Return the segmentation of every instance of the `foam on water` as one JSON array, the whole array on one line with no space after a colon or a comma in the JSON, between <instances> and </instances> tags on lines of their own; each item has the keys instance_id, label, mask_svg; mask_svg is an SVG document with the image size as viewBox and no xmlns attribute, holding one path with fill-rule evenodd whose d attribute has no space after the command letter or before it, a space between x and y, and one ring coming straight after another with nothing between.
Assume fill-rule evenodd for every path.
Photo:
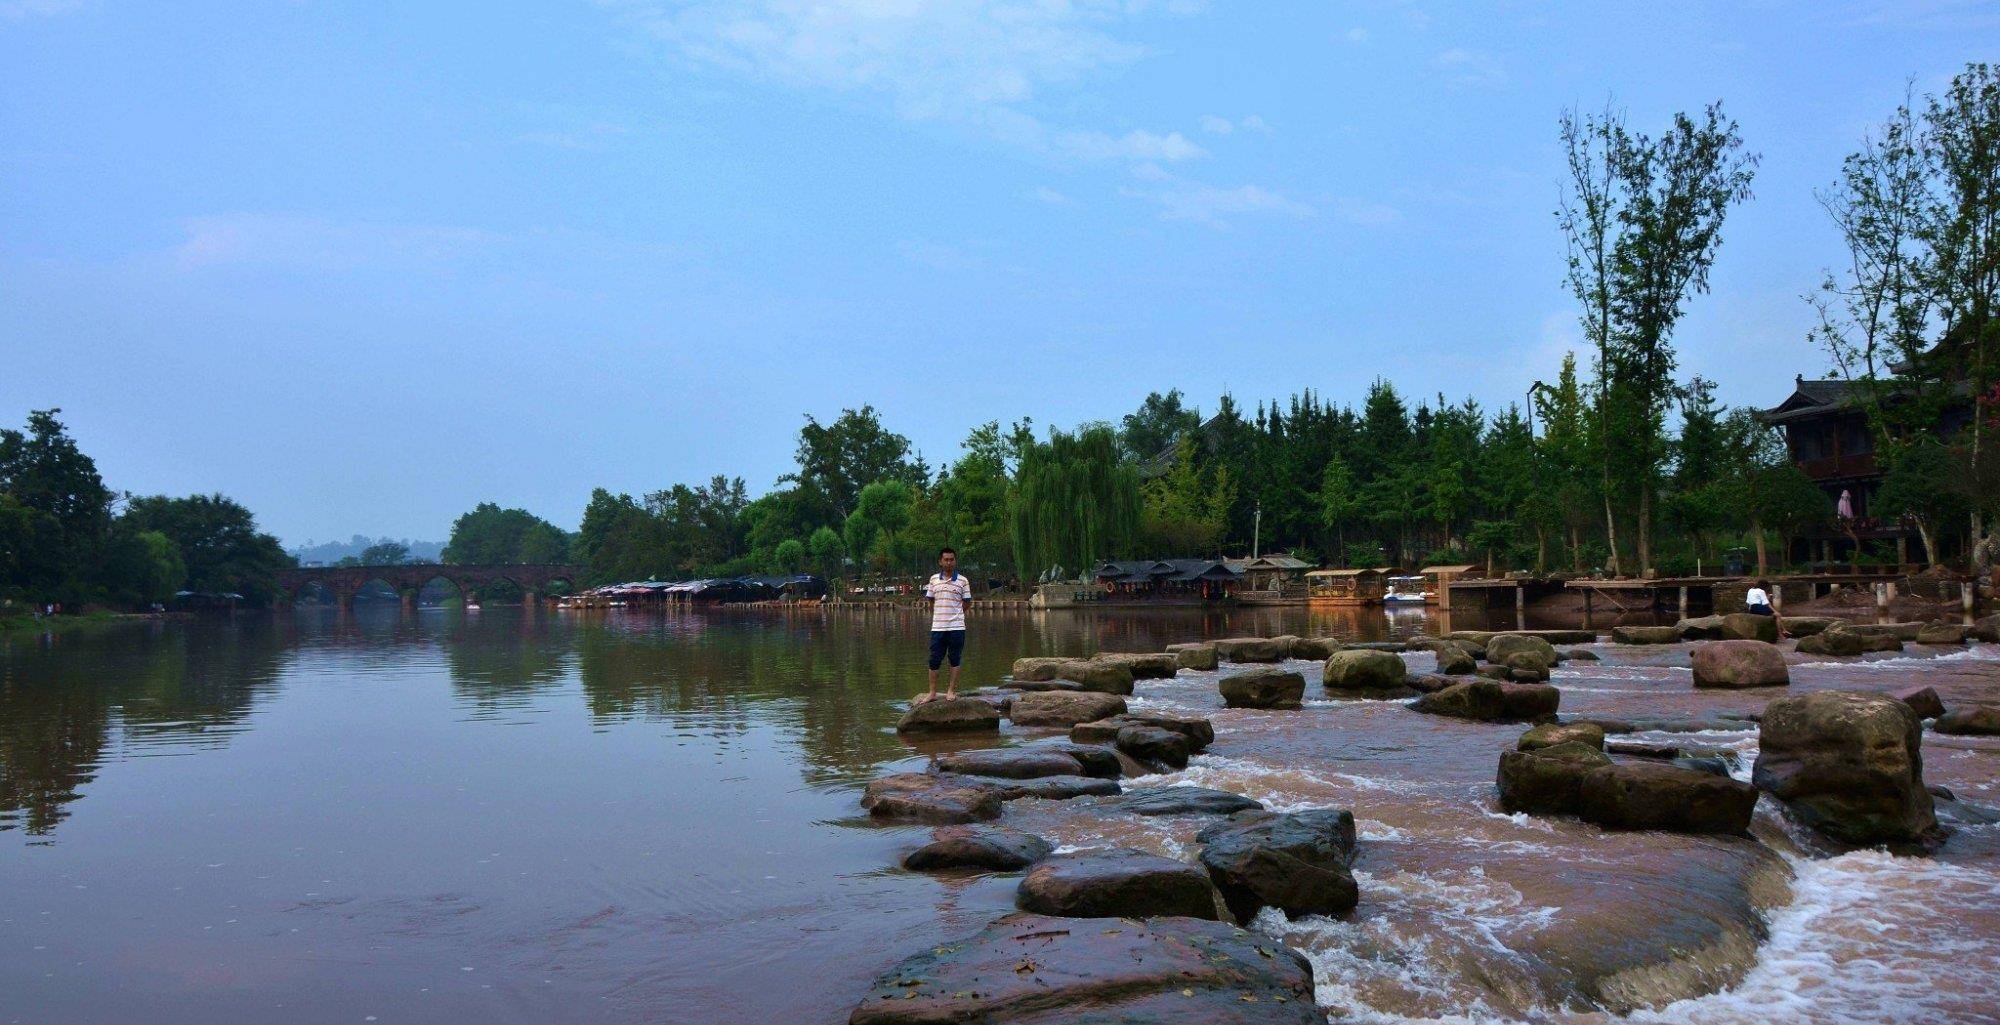
<instances>
[{"instance_id":1,"label":"foam on water","mask_svg":"<svg viewBox=\"0 0 2000 1025\"><path fill-rule=\"evenodd\" d=\"M1799 663L1793 669L1832 669L1886 671L1898 671L1935 663L1972 662L2000 662L2000 645L1976 644L1966 648L1933 655L1894 655L1882 658L1847 661L1822 661Z\"/></svg>"}]
</instances>

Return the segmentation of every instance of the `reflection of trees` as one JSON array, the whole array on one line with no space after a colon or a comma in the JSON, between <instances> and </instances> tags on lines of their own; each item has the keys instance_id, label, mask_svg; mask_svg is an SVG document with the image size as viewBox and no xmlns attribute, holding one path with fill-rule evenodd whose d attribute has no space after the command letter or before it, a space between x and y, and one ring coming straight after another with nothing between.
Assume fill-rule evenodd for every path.
<instances>
[{"instance_id":1,"label":"reflection of trees","mask_svg":"<svg viewBox=\"0 0 2000 1025\"><path fill-rule=\"evenodd\" d=\"M526 615L516 618L502 616L465 618L452 623L434 637L445 657L453 691L459 698L487 711L515 704L531 692L560 684L565 680L571 639L550 629L542 617Z\"/></svg>"},{"instance_id":2,"label":"reflection of trees","mask_svg":"<svg viewBox=\"0 0 2000 1025\"><path fill-rule=\"evenodd\" d=\"M126 744L223 745L248 713L256 698L273 686L286 645L282 632L262 617L244 620L201 621L184 627L159 624L115 628L26 640L0 649L7 671L0 689L0 829L12 828L18 820L32 833L49 833L67 814L64 806L80 797L80 787L94 777L117 726Z\"/></svg>"}]
</instances>

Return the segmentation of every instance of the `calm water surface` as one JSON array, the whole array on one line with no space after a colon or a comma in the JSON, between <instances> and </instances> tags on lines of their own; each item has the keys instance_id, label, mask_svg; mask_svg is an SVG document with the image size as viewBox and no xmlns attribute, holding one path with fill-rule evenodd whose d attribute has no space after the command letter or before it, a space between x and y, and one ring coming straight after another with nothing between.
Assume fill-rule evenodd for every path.
<instances>
[{"instance_id":1,"label":"calm water surface","mask_svg":"<svg viewBox=\"0 0 2000 1025\"><path fill-rule=\"evenodd\" d=\"M924 621L910 615L592 615L493 609L471 614L364 609L137 625L0 643L0 1022L841 1022L873 976L914 950L972 931L1011 905L1014 878L932 879L893 868L926 829L873 826L854 803L866 779L925 761L893 733L897 702L921 687ZM1490 808L1494 757L1520 730L1415 716L1393 703L1321 702L1281 715L1216 709L1213 673L1144 687L1139 706L1213 715L1219 741L1178 778L1248 793L1274 806L1351 806L1362 824L1362 906L1349 921L1259 919L1312 957L1336 1020L1577 1019L1548 980L1577 935L1660 918L1679 929L1711 912L1707 894L1742 856L1741 843L1603 834L1579 825L1502 816ZM1941 858L1815 857L1765 808L1758 826L1796 867L1793 900L1774 912L1758 965L1736 990L1647 1015L1670 1021L1990 1021L2000 997L2000 831L1962 828ZM1150 649L1193 637L1296 632L1374 639L1440 626L1415 613L1200 612L988 614L973 625L967 683L993 683L1019 655ZM1566 711L1668 716L1756 710L1766 697L1692 692L1683 648L1602 650L1609 661L1559 670ZM1794 658L1794 687L1890 688L1921 677L1953 700L2000 698L2000 648L1980 647L1853 663ZM1120 843L1184 853L1198 823L1114 818L1085 802L1010 804L1008 819L1073 847ZM2000 803L2000 743L1928 736L1927 774L1975 802ZM1754 758L1754 731L1702 737Z\"/></svg>"}]
</instances>

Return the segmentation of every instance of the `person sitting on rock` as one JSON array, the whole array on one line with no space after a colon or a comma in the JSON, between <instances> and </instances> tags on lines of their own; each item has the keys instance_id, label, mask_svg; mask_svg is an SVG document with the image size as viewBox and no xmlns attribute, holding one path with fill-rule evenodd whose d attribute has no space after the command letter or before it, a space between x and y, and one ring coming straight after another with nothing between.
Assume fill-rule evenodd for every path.
<instances>
[{"instance_id":1,"label":"person sitting on rock","mask_svg":"<svg viewBox=\"0 0 2000 1025\"><path fill-rule=\"evenodd\" d=\"M1747 612L1757 615L1768 616L1778 619L1778 615L1773 605L1770 595L1770 582L1760 579L1747 591L1745 599ZM1781 618L1778 623L1778 635L1782 638L1785 634Z\"/></svg>"},{"instance_id":2,"label":"person sitting on rock","mask_svg":"<svg viewBox=\"0 0 2000 1025\"><path fill-rule=\"evenodd\" d=\"M940 572L931 576L924 591L933 604L928 663L928 691L921 701L930 701L937 697L938 669L948 659L950 665L947 699L955 698L965 642L965 610L971 596L969 579L956 572L956 554L954 549L945 546L939 553Z\"/></svg>"}]
</instances>

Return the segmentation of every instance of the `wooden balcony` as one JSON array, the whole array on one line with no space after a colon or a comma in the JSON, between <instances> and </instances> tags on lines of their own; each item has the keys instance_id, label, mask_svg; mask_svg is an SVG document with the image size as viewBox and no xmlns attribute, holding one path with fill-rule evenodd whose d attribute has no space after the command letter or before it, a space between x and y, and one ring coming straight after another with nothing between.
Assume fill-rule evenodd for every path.
<instances>
[{"instance_id":1,"label":"wooden balcony","mask_svg":"<svg viewBox=\"0 0 2000 1025\"><path fill-rule=\"evenodd\" d=\"M1871 476L1880 473L1874 453L1870 452L1800 460L1797 465L1811 478L1816 481L1832 479Z\"/></svg>"}]
</instances>

